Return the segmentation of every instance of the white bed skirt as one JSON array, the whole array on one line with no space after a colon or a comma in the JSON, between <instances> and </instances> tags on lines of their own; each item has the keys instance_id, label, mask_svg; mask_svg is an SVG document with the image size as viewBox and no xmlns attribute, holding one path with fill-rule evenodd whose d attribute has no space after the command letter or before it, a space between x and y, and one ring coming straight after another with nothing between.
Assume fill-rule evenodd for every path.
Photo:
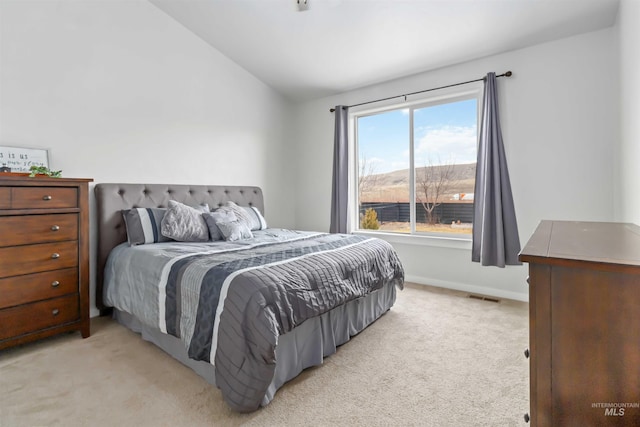
<instances>
[{"instance_id":1,"label":"white bed skirt","mask_svg":"<svg viewBox=\"0 0 640 427\"><path fill-rule=\"evenodd\" d=\"M339 306L320 316L309 319L289 332L279 337L276 349L276 367L274 377L260 405L266 406L274 397L277 390L288 381L294 378L306 368L322 364L323 358L336 352L337 348L372 323L392 307L396 298L395 284L391 282L368 295ZM157 329L144 325L135 317L125 312L114 309L114 319L131 330L141 334L142 338L155 344L173 357L193 370L210 384L215 385L215 367L207 362L190 359L182 342L177 338L162 333Z\"/></svg>"}]
</instances>

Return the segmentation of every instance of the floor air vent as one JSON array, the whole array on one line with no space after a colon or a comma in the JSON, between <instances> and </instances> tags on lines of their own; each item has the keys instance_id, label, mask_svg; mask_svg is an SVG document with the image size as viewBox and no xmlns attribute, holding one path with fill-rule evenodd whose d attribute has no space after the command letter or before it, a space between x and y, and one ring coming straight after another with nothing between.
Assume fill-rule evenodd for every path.
<instances>
[{"instance_id":1,"label":"floor air vent","mask_svg":"<svg viewBox=\"0 0 640 427\"><path fill-rule=\"evenodd\" d=\"M498 303L501 301L500 300L495 298L479 295L470 294L468 297L473 299L482 300L490 302Z\"/></svg>"}]
</instances>

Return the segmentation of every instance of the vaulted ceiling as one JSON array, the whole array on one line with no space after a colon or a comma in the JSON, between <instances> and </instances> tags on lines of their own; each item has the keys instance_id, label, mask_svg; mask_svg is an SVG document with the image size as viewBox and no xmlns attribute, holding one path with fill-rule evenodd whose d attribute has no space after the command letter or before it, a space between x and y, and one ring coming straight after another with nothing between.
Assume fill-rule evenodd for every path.
<instances>
[{"instance_id":1,"label":"vaulted ceiling","mask_svg":"<svg viewBox=\"0 0 640 427\"><path fill-rule=\"evenodd\" d=\"M290 99L300 101L318 98L449 65L612 26L617 16L619 0L307 0L307 11L299 11L296 0L148 0L252 74Z\"/></svg>"}]
</instances>

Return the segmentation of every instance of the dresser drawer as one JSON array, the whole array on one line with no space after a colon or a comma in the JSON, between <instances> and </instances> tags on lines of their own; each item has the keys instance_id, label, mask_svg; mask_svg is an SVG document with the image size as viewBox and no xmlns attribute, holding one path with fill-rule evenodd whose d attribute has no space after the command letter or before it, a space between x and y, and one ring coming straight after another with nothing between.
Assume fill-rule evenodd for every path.
<instances>
[{"instance_id":1,"label":"dresser drawer","mask_svg":"<svg viewBox=\"0 0 640 427\"><path fill-rule=\"evenodd\" d=\"M10 209L11 207L10 189L7 187L3 187L1 188L0 189L0 209Z\"/></svg>"},{"instance_id":2,"label":"dresser drawer","mask_svg":"<svg viewBox=\"0 0 640 427\"><path fill-rule=\"evenodd\" d=\"M78 266L78 241L69 241L67 242L49 243L33 245L20 246L8 248L0 248L0 277L6 277L60 269Z\"/></svg>"},{"instance_id":3,"label":"dresser drawer","mask_svg":"<svg viewBox=\"0 0 640 427\"><path fill-rule=\"evenodd\" d=\"M0 309L52 298L74 293L78 292L78 268L69 268L60 270L12 277L0 279Z\"/></svg>"},{"instance_id":4,"label":"dresser drawer","mask_svg":"<svg viewBox=\"0 0 640 427\"><path fill-rule=\"evenodd\" d=\"M0 217L0 247L50 242L73 240L77 240L78 236L78 214L49 214L47 215L38 215L12 216Z\"/></svg>"},{"instance_id":5,"label":"dresser drawer","mask_svg":"<svg viewBox=\"0 0 640 427\"><path fill-rule=\"evenodd\" d=\"M77 188L53 187L11 187L11 209L38 209L61 208L74 208L78 207L78 197Z\"/></svg>"},{"instance_id":6,"label":"dresser drawer","mask_svg":"<svg viewBox=\"0 0 640 427\"><path fill-rule=\"evenodd\" d=\"M0 340L21 335L42 329L72 322L79 319L79 303L77 294L15 307L2 310L0 310Z\"/></svg>"}]
</instances>

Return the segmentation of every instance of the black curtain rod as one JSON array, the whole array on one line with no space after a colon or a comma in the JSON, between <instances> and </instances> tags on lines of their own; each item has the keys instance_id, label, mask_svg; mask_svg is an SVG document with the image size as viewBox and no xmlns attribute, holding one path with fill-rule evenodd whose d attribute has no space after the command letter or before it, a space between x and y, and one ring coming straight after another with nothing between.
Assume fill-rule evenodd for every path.
<instances>
[{"instance_id":1,"label":"black curtain rod","mask_svg":"<svg viewBox=\"0 0 640 427\"><path fill-rule=\"evenodd\" d=\"M349 108L368 104L387 100L401 97L405 97L405 101L407 96L413 95L426 92L457 86L471 83L486 80L486 76L482 78L453 84L452 84L435 88L428 89L401 95L394 96L361 103L347 106ZM513 74L510 70L504 73L496 76L497 77L509 77ZM335 112L335 108L331 108L328 110L332 113Z\"/></svg>"}]
</instances>

